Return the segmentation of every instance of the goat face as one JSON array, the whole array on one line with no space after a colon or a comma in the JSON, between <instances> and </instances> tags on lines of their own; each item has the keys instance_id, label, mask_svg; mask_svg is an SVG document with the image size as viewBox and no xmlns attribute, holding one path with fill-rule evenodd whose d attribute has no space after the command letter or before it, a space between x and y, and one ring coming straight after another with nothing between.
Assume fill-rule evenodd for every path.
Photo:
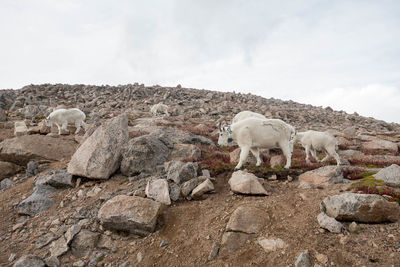
<instances>
[{"instance_id":1,"label":"goat face","mask_svg":"<svg viewBox=\"0 0 400 267\"><path fill-rule=\"evenodd\" d=\"M219 132L218 145L223 146L227 146L232 145L233 140L232 135L232 131L230 127L231 126L228 126L220 128Z\"/></svg>"}]
</instances>

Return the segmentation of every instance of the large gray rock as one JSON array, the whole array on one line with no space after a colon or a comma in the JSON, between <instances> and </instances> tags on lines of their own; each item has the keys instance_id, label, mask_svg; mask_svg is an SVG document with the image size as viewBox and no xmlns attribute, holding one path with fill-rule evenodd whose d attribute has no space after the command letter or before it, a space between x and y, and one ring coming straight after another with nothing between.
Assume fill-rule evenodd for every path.
<instances>
[{"instance_id":1,"label":"large gray rock","mask_svg":"<svg viewBox=\"0 0 400 267\"><path fill-rule=\"evenodd\" d=\"M263 210L250 206L240 206L233 212L228 223L226 227L227 231L240 232L251 234L260 233L258 232L262 231L265 225L268 220L268 216Z\"/></svg>"},{"instance_id":2,"label":"large gray rock","mask_svg":"<svg viewBox=\"0 0 400 267\"><path fill-rule=\"evenodd\" d=\"M398 150L398 144L390 141L384 140L377 138L369 137L370 141L362 143L362 148L366 150L385 150L395 152L399 151Z\"/></svg>"},{"instance_id":3,"label":"large gray rock","mask_svg":"<svg viewBox=\"0 0 400 267\"><path fill-rule=\"evenodd\" d=\"M70 158L75 151L77 146L76 142L72 140L60 138L53 138L48 136L38 135L28 135L7 139L0 143L0 160L2 160L24 166L31 160L52 160L56 161Z\"/></svg>"},{"instance_id":4,"label":"large gray rock","mask_svg":"<svg viewBox=\"0 0 400 267\"><path fill-rule=\"evenodd\" d=\"M343 181L343 173L342 169L338 166L326 166L310 171L308 171L300 175L299 178L300 183L305 183L313 187L321 186L325 186L336 183L342 183Z\"/></svg>"},{"instance_id":5,"label":"large gray rock","mask_svg":"<svg viewBox=\"0 0 400 267\"><path fill-rule=\"evenodd\" d=\"M268 195L268 193L265 189L261 184L258 179L254 174L239 170L239 171L234 172L228 182L232 191L236 193L246 194L259 195Z\"/></svg>"},{"instance_id":6,"label":"large gray rock","mask_svg":"<svg viewBox=\"0 0 400 267\"><path fill-rule=\"evenodd\" d=\"M197 171L198 165L197 163L189 162L184 163L180 161L169 161L166 167L167 177L168 180L171 180L178 184L189 180L193 178L197 177Z\"/></svg>"},{"instance_id":7,"label":"large gray rock","mask_svg":"<svg viewBox=\"0 0 400 267\"><path fill-rule=\"evenodd\" d=\"M317 216L317 220L321 228L327 229L329 231L333 233L341 233L343 229L343 225L335 219L327 215L323 212L322 212Z\"/></svg>"},{"instance_id":8,"label":"large gray rock","mask_svg":"<svg viewBox=\"0 0 400 267\"><path fill-rule=\"evenodd\" d=\"M58 170L47 173L46 175L40 176L36 178L36 185L49 185L53 187L58 188L73 187L72 179L72 175L64 170Z\"/></svg>"},{"instance_id":9,"label":"large gray rock","mask_svg":"<svg viewBox=\"0 0 400 267\"><path fill-rule=\"evenodd\" d=\"M115 230L120 230L144 236L147 235L155 230L157 219L162 210L162 204L152 200L134 196L119 195L107 201L100 209L97 216L105 228Z\"/></svg>"},{"instance_id":10,"label":"large gray rock","mask_svg":"<svg viewBox=\"0 0 400 267\"><path fill-rule=\"evenodd\" d=\"M164 164L169 156L170 150L164 142L157 138L151 135L145 135L130 140L124 149L122 154L121 169L121 173L127 176L131 176L142 172L147 173L154 173L157 167L158 166Z\"/></svg>"},{"instance_id":11,"label":"large gray rock","mask_svg":"<svg viewBox=\"0 0 400 267\"><path fill-rule=\"evenodd\" d=\"M164 204L169 205L171 204L171 199L170 199L168 182L164 179L156 179L158 180L148 181L145 192L147 197Z\"/></svg>"},{"instance_id":12,"label":"large gray rock","mask_svg":"<svg viewBox=\"0 0 400 267\"><path fill-rule=\"evenodd\" d=\"M68 172L74 175L82 176L95 179L108 179L118 168L120 163L122 151L128 140L128 119L126 115L121 115L117 117L97 128L93 134L85 140L72 157L68 165Z\"/></svg>"},{"instance_id":13,"label":"large gray rock","mask_svg":"<svg viewBox=\"0 0 400 267\"><path fill-rule=\"evenodd\" d=\"M400 186L400 166L396 164L392 164L392 165L381 170L373 176L374 178L382 180L387 184L391 186Z\"/></svg>"},{"instance_id":14,"label":"large gray rock","mask_svg":"<svg viewBox=\"0 0 400 267\"><path fill-rule=\"evenodd\" d=\"M4 179L12 176L18 172L22 170L23 169L19 166L15 164L8 162L6 162L0 161L0 181Z\"/></svg>"},{"instance_id":15,"label":"large gray rock","mask_svg":"<svg viewBox=\"0 0 400 267\"><path fill-rule=\"evenodd\" d=\"M34 192L27 198L21 201L16 207L16 211L21 215L27 215L32 216L46 210L52 206L54 202L55 201L47 197L47 196L56 190L52 187L47 185L39 185L34 188Z\"/></svg>"},{"instance_id":16,"label":"large gray rock","mask_svg":"<svg viewBox=\"0 0 400 267\"><path fill-rule=\"evenodd\" d=\"M343 194L326 197L321 203L321 209L328 215L338 220L351 221L370 223L377 223L389 221L392 222L396 222L400 217L400 206L395 202L389 202L383 197L378 195L366 194L345 193Z\"/></svg>"},{"instance_id":17,"label":"large gray rock","mask_svg":"<svg viewBox=\"0 0 400 267\"><path fill-rule=\"evenodd\" d=\"M24 255L12 266L15 267L45 267L45 264L43 260L39 257L35 255Z\"/></svg>"}]
</instances>

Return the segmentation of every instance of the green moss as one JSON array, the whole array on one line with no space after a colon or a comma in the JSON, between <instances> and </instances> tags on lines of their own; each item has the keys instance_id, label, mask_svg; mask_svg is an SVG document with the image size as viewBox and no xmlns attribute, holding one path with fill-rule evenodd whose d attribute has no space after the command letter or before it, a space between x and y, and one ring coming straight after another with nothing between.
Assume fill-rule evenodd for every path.
<instances>
[{"instance_id":1,"label":"green moss","mask_svg":"<svg viewBox=\"0 0 400 267\"><path fill-rule=\"evenodd\" d=\"M382 180L376 179L372 176L368 176L362 179L358 182L352 184L349 188L349 190L352 190L356 188L361 186L374 187L384 186L385 184L386 183Z\"/></svg>"},{"instance_id":2,"label":"green moss","mask_svg":"<svg viewBox=\"0 0 400 267\"><path fill-rule=\"evenodd\" d=\"M103 261L105 256L103 255L97 259L97 263L98 263L102 261Z\"/></svg>"}]
</instances>

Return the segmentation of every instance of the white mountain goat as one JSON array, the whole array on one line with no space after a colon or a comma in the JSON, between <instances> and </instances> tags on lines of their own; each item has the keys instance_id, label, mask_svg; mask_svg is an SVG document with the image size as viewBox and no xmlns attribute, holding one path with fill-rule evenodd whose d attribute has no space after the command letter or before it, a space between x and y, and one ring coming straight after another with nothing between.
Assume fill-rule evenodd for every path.
<instances>
[{"instance_id":1,"label":"white mountain goat","mask_svg":"<svg viewBox=\"0 0 400 267\"><path fill-rule=\"evenodd\" d=\"M67 126L69 123L74 125L76 128L75 134L77 134L80 130L81 125L86 131L87 125L85 122L86 116L84 112L77 108L72 108L70 109L58 109L50 113L50 114L46 119L46 125L50 127L51 127L53 123L58 127L58 131L60 136L62 132L62 130L67 130Z\"/></svg>"},{"instance_id":2,"label":"white mountain goat","mask_svg":"<svg viewBox=\"0 0 400 267\"><path fill-rule=\"evenodd\" d=\"M167 114L165 115L169 116L168 110L168 106L164 104L160 103L153 105L150 110L150 112L151 112L153 116L157 116L158 113L163 114Z\"/></svg>"},{"instance_id":3,"label":"white mountain goat","mask_svg":"<svg viewBox=\"0 0 400 267\"><path fill-rule=\"evenodd\" d=\"M295 140L300 142L305 149L306 156L306 160L307 164L311 164L309 157L309 153L310 151L313 158L318 162L324 162L331 157L335 158L337 165L340 165L340 158L336 151L338 149L338 145L337 141L334 136L327 132L322 132L310 130L305 132L297 132ZM316 155L316 151L326 151L326 156L320 161Z\"/></svg>"},{"instance_id":4,"label":"white mountain goat","mask_svg":"<svg viewBox=\"0 0 400 267\"><path fill-rule=\"evenodd\" d=\"M218 142L219 145L227 145L235 139L241 150L239 162L235 168L235 170L240 169L247 158L250 150L257 160L256 166L260 166L262 162L260 155L259 149L266 148L268 149L280 147L286 158L286 163L285 168L290 168L293 148L293 144L295 133L295 128L280 120L276 119L247 118L226 127L219 127L220 134Z\"/></svg>"}]
</instances>

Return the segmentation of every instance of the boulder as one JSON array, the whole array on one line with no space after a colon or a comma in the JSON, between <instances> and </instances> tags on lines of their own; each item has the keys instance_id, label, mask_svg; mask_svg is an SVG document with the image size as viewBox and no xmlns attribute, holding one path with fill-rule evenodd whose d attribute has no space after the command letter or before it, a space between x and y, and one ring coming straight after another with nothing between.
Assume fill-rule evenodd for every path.
<instances>
[{"instance_id":1,"label":"boulder","mask_svg":"<svg viewBox=\"0 0 400 267\"><path fill-rule=\"evenodd\" d=\"M10 179L6 178L2 180L1 179L0 185L0 189L3 189L12 185L13 183Z\"/></svg>"},{"instance_id":2,"label":"boulder","mask_svg":"<svg viewBox=\"0 0 400 267\"><path fill-rule=\"evenodd\" d=\"M51 172L50 172L45 175L37 177L36 180L35 184L38 185L49 185L55 188L59 188L72 187L74 186L72 182L72 175L64 170L56 170Z\"/></svg>"},{"instance_id":3,"label":"boulder","mask_svg":"<svg viewBox=\"0 0 400 267\"><path fill-rule=\"evenodd\" d=\"M396 164L392 164L391 166L384 168L377 173L372 176L376 179L378 179L383 180L385 183L391 186L400 186L400 166Z\"/></svg>"},{"instance_id":4,"label":"boulder","mask_svg":"<svg viewBox=\"0 0 400 267\"><path fill-rule=\"evenodd\" d=\"M182 160L188 159L196 161L196 160L200 159L201 155L201 150L196 146L192 144L174 144L173 149L169 157L169 160L180 161L184 161Z\"/></svg>"},{"instance_id":5,"label":"boulder","mask_svg":"<svg viewBox=\"0 0 400 267\"><path fill-rule=\"evenodd\" d=\"M270 164L271 168L273 168L277 166L281 166L284 165L284 160L282 156L280 155L274 155L276 156L272 156L270 160Z\"/></svg>"},{"instance_id":6,"label":"boulder","mask_svg":"<svg viewBox=\"0 0 400 267\"><path fill-rule=\"evenodd\" d=\"M267 195L269 194L264 188L261 184L258 179L254 174L239 170L239 171L234 172L228 182L232 191L236 193L246 194L259 195Z\"/></svg>"},{"instance_id":7,"label":"boulder","mask_svg":"<svg viewBox=\"0 0 400 267\"><path fill-rule=\"evenodd\" d=\"M119 195L107 201L100 209L97 216L105 228L113 230L120 230L143 236L147 235L155 230L157 219L162 210L162 204L152 200L134 196Z\"/></svg>"},{"instance_id":8,"label":"boulder","mask_svg":"<svg viewBox=\"0 0 400 267\"><path fill-rule=\"evenodd\" d=\"M39 185L34 188L34 192L27 198L21 201L16 207L16 211L21 215L26 215L33 216L37 214L46 210L52 206L55 201L46 196L56 191L53 187L46 185Z\"/></svg>"},{"instance_id":9,"label":"boulder","mask_svg":"<svg viewBox=\"0 0 400 267\"><path fill-rule=\"evenodd\" d=\"M197 176L197 172L198 164L196 163L190 162L184 163L180 161L171 161L166 164L167 179L173 181L178 184L189 180L196 177Z\"/></svg>"},{"instance_id":10,"label":"boulder","mask_svg":"<svg viewBox=\"0 0 400 267\"><path fill-rule=\"evenodd\" d=\"M164 204L169 205L171 204L171 199L170 199L168 182L164 179L156 179L158 180L148 181L145 192L147 197Z\"/></svg>"},{"instance_id":11,"label":"boulder","mask_svg":"<svg viewBox=\"0 0 400 267\"><path fill-rule=\"evenodd\" d=\"M343 225L335 219L331 217L330 217L323 212L322 212L317 216L317 220L321 228L327 229L329 231L333 233L341 233L343 229Z\"/></svg>"},{"instance_id":12,"label":"boulder","mask_svg":"<svg viewBox=\"0 0 400 267\"><path fill-rule=\"evenodd\" d=\"M0 181L4 179L12 176L22 170L23 169L19 166L15 164L8 162L6 162L0 161Z\"/></svg>"},{"instance_id":13,"label":"boulder","mask_svg":"<svg viewBox=\"0 0 400 267\"><path fill-rule=\"evenodd\" d=\"M380 195L366 194L345 193L343 194L326 197L321 203L321 210L331 217L332 217L338 220L371 223L377 223L390 221L391 222L396 222L400 217L400 206L395 202L390 202Z\"/></svg>"},{"instance_id":14,"label":"boulder","mask_svg":"<svg viewBox=\"0 0 400 267\"><path fill-rule=\"evenodd\" d=\"M363 142L362 144L362 148L366 150L384 150L394 152L398 152L398 144L390 141L384 140L377 138L371 138L371 140L367 142Z\"/></svg>"},{"instance_id":15,"label":"boulder","mask_svg":"<svg viewBox=\"0 0 400 267\"><path fill-rule=\"evenodd\" d=\"M326 186L330 184L338 183L342 183L343 181L343 173L342 169L338 166L326 166L310 171L308 171L304 173L299 176L299 181L302 183L306 183L313 187L322 186Z\"/></svg>"},{"instance_id":16,"label":"boulder","mask_svg":"<svg viewBox=\"0 0 400 267\"><path fill-rule=\"evenodd\" d=\"M172 184L169 188L169 192L170 198L172 201L176 201L180 198L181 194L181 190L179 186L176 184Z\"/></svg>"},{"instance_id":17,"label":"boulder","mask_svg":"<svg viewBox=\"0 0 400 267\"><path fill-rule=\"evenodd\" d=\"M31 254L29 255L25 255L20 258L13 266L14 267L44 267L46 266L44 261L39 257L35 255L31 255Z\"/></svg>"},{"instance_id":18,"label":"boulder","mask_svg":"<svg viewBox=\"0 0 400 267\"><path fill-rule=\"evenodd\" d=\"M173 144L177 144L181 143L186 144L199 144L207 146L213 145L214 146L215 145L213 141L205 137L175 128L170 127L166 127L164 128L155 130L155 131L150 134L153 136L159 138L163 138L167 140Z\"/></svg>"},{"instance_id":19,"label":"boulder","mask_svg":"<svg viewBox=\"0 0 400 267\"><path fill-rule=\"evenodd\" d=\"M147 173L154 173L158 166L163 165L166 161L169 155L170 151L166 144L159 139L151 135L145 135L130 140L124 149L122 154L121 169L121 173L127 176L132 176L142 172Z\"/></svg>"},{"instance_id":20,"label":"boulder","mask_svg":"<svg viewBox=\"0 0 400 267\"><path fill-rule=\"evenodd\" d=\"M19 136L27 135L28 133L28 129L24 121L16 121L14 125L14 135L18 137Z\"/></svg>"},{"instance_id":21,"label":"boulder","mask_svg":"<svg viewBox=\"0 0 400 267\"><path fill-rule=\"evenodd\" d=\"M2 160L24 166L31 160L49 160L56 161L70 158L73 153L75 152L77 145L75 141L61 138L55 138L39 135L27 135L8 139L6 139L0 143L0 160Z\"/></svg>"},{"instance_id":22,"label":"boulder","mask_svg":"<svg viewBox=\"0 0 400 267\"><path fill-rule=\"evenodd\" d=\"M210 179L206 179L205 181L200 184L195 188L193 190L191 196L194 199L200 199L205 193L210 192L214 190L214 186Z\"/></svg>"},{"instance_id":23,"label":"boulder","mask_svg":"<svg viewBox=\"0 0 400 267\"><path fill-rule=\"evenodd\" d=\"M128 140L128 119L126 115L121 115L115 118L97 128L94 133L85 140L73 155L68 165L68 172L74 175L82 176L95 179L107 179L118 169L121 159L122 151Z\"/></svg>"},{"instance_id":24,"label":"boulder","mask_svg":"<svg viewBox=\"0 0 400 267\"><path fill-rule=\"evenodd\" d=\"M251 234L259 233L264 228L266 223L269 219L267 215L263 210L250 206L240 206L234 211L230 217L229 221L226 228L227 231L240 232Z\"/></svg>"}]
</instances>

